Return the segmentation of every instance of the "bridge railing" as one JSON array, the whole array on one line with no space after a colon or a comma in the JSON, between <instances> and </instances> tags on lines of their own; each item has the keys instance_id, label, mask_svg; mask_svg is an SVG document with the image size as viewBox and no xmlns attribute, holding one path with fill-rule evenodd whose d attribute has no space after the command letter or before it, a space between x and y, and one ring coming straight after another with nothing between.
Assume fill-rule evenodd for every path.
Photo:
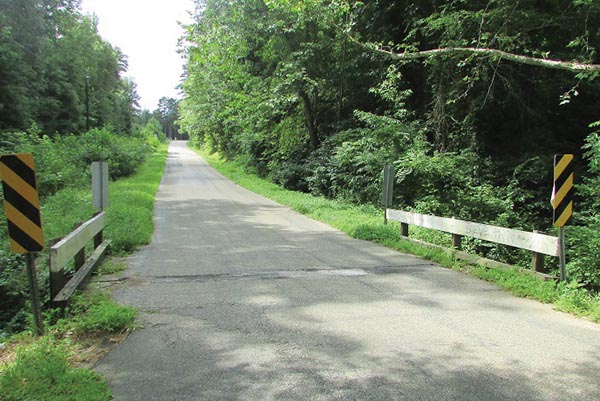
<instances>
[{"instance_id":1,"label":"bridge railing","mask_svg":"<svg viewBox=\"0 0 600 401\"><path fill-rule=\"evenodd\" d=\"M386 209L386 220L401 222L401 233L402 237L408 237L408 226L412 225L445 232L452 234L452 246L460 252L462 236L465 236L490 242L506 245L517 248L527 250L532 252L533 271L540 273L543 269L543 255L559 257L559 238L536 232L530 232L494 226L451 218L441 217L391 209ZM468 254L460 253L466 259L473 260L473 255L464 256ZM487 261L482 258L477 258L477 262ZM495 265L501 265L508 266L496 261Z\"/></svg>"},{"instance_id":2,"label":"bridge railing","mask_svg":"<svg viewBox=\"0 0 600 401\"><path fill-rule=\"evenodd\" d=\"M78 288L83 287L92 272L101 260L110 244L110 240L103 241L103 232L106 222L106 213L102 212L80 225L69 234L51 246L49 255L50 267L50 290L52 303L58 305L64 305ZM64 268L70 261L74 261L75 272L71 278L67 279ZM93 250L92 256L86 259L85 248L93 240Z\"/></svg>"}]
</instances>

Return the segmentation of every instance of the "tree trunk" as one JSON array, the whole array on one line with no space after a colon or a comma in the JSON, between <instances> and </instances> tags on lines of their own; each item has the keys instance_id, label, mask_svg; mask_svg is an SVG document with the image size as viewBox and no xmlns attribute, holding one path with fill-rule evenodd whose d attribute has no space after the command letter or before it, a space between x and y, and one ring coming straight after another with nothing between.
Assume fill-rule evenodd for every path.
<instances>
[{"instance_id":1,"label":"tree trunk","mask_svg":"<svg viewBox=\"0 0 600 401\"><path fill-rule=\"evenodd\" d=\"M316 111L316 101L313 99L317 96L313 96L312 100L307 93L303 89L299 89L298 94L303 101L306 123L309 132L310 142L310 149L313 151L317 149L320 143L317 126Z\"/></svg>"},{"instance_id":2,"label":"tree trunk","mask_svg":"<svg viewBox=\"0 0 600 401\"><path fill-rule=\"evenodd\" d=\"M446 112L446 92L444 83L442 79L439 79L435 87L435 93L433 103L433 109L431 119L434 129L434 145L436 149L441 152L446 151L447 146L448 132L449 130Z\"/></svg>"}]
</instances>

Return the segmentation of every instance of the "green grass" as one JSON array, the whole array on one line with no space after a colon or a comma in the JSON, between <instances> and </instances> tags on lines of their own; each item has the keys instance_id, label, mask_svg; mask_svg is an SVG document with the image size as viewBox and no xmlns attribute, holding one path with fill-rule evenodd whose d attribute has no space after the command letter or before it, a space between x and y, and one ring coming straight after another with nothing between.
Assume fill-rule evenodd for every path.
<instances>
[{"instance_id":1,"label":"green grass","mask_svg":"<svg viewBox=\"0 0 600 401\"><path fill-rule=\"evenodd\" d=\"M47 335L38 338L23 333L12 338L16 345L10 347L16 356L8 363L0 365L0 399L8 401L16 400L63 401L79 400L84 401L105 401L111 399L111 393L105 380L97 374L85 368L73 368L70 359L83 352L78 348L79 338L106 333L120 333L133 328L136 312L133 308L117 305L105 294L97 292L88 295L79 294L74 297L64 317L55 320L52 313L47 313L46 326Z\"/></svg>"},{"instance_id":2,"label":"green grass","mask_svg":"<svg viewBox=\"0 0 600 401\"><path fill-rule=\"evenodd\" d=\"M107 259L102 262L102 264L96 269L95 273L99 275L110 275L122 273L127 267L127 263L120 261L119 262L112 259Z\"/></svg>"},{"instance_id":3,"label":"green grass","mask_svg":"<svg viewBox=\"0 0 600 401\"><path fill-rule=\"evenodd\" d=\"M399 234L399 225L395 223L383 224L383 209L366 205L355 205L298 192L286 190L277 185L245 172L239 164L222 160L218 154L210 154L203 150L196 150L213 167L236 183L252 191L347 233L350 237L376 242L388 247L433 261L443 266L463 272L496 284L517 296L534 299L546 303L552 303L559 310L578 315L600 323L600 295L590 293L575 283L557 283L553 281L546 281L520 268L509 270L470 265L441 250L402 240ZM436 237L429 229L425 237Z\"/></svg>"},{"instance_id":4,"label":"green grass","mask_svg":"<svg viewBox=\"0 0 600 401\"><path fill-rule=\"evenodd\" d=\"M133 328L134 322L138 312L133 308L119 305L112 301L107 294L100 292L94 292L86 295L79 294L72 299L66 312L66 318L61 320L55 325L58 331L66 331L71 330L76 333L97 333L101 332L112 333L119 333Z\"/></svg>"},{"instance_id":5,"label":"green grass","mask_svg":"<svg viewBox=\"0 0 600 401\"><path fill-rule=\"evenodd\" d=\"M0 377L0 396L3 401L64 401L68 400L77 401L102 401L111 399L111 394L107 384L99 375L89 370L70 367L68 358L72 352L66 342L45 337L37 341L19 348L16 352L16 356L13 362L6 366Z\"/></svg>"},{"instance_id":6,"label":"green grass","mask_svg":"<svg viewBox=\"0 0 600 401\"><path fill-rule=\"evenodd\" d=\"M107 220L106 237L112 240L110 253L115 254L125 254L133 251L142 245L149 244L154 230L153 218L154 198L163 175L166 158L166 147L162 147L159 152L155 153L143 164L135 175L109 184L109 206L106 211L108 219Z\"/></svg>"},{"instance_id":7,"label":"green grass","mask_svg":"<svg viewBox=\"0 0 600 401\"><path fill-rule=\"evenodd\" d=\"M106 210L107 216L107 225L105 231L105 237L112 240L110 251L113 254L126 254L150 242L154 228L152 216L154 204L154 197L163 174L167 151L167 146L163 146L143 163L135 174L127 178L109 183L109 205ZM90 219L95 211L92 205L91 184L85 188L68 188L60 191L54 195L43 200L42 214L45 237L49 239L64 236L72 231L74 224Z\"/></svg>"}]
</instances>

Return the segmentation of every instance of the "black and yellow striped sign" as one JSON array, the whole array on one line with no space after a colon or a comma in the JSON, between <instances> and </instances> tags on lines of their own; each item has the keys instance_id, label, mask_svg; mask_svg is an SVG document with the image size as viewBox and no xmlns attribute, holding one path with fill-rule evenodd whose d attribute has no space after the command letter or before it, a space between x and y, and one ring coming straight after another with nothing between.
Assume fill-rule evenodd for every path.
<instances>
[{"instance_id":1,"label":"black and yellow striped sign","mask_svg":"<svg viewBox=\"0 0 600 401\"><path fill-rule=\"evenodd\" d=\"M41 219L39 198L36 181L34 160L32 154L15 154L11 155L0 156L0 175L2 179L5 211L8 222L8 228L10 240L10 247L13 252L20 253L38 252L44 249L44 242Z\"/></svg>"},{"instance_id":2,"label":"black and yellow striped sign","mask_svg":"<svg viewBox=\"0 0 600 401\"><path fill-rule=\"evenodd\" d=\"M573 164L574 156L571 154L554 155L554 187L552 197L552 205L554 210L553 219L554 226L559 227L563 227L571 217L573 212L573 202L574 162Z\"/></svg>"}]
</instances>

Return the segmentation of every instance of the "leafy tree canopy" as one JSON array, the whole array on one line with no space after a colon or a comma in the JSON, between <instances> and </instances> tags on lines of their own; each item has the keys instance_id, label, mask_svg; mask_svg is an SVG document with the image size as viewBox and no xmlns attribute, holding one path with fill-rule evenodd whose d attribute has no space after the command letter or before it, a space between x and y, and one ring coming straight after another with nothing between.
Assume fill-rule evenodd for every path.
<instances>
[{"instance_id":1,"label":"leafy tree canopy","mask_svg":"<svg viewBox=\"0 0 600 401\"><path fill-rule=\"evenodd\" d=\"M92 127L111 125L118 131L129 133L131 129L132 119L138 108L134 83L121 77L127 68L127 60L120 50L102 39L98 33L96 17L83 15L78 0L0 0L0 131L25 130L35 125L47 134L80 132L85 129L88 112L85 101L89 102L89 120Z\"/></svg>"},{"instance_id":2,"label":"leafy tree canopy","mask_svg":"<svg viewBox=\"0 0 600 401\"><path fill-rule=\"evenodd\" d=\"M593 0L426 0L422 1L396 0L353 1L341 0L197 0L195 22L188 26L183 51L188 58L179 115L180 126L196 144L203 144L286 187L351 201L378 203L382 165L389 163L396 165L396 180L402 190L396 194L395 204L421 211L531 230L549 228L552 154L573 153L579 156L578 173L587 177L579 190L589 190L598 173L584 165L596 160L589 124L600 117L600 2ZM579 268L581 282L600 288L600 280L591 272L598 263ZM483 252L514 262L508 251L481 246ZM582 253L595 243L582 233L577 244ZM592 204L581 199L581 213L597 216ZM597 223L593 217L575 223L583 226Z\"/></svg>"}]
</instances>

